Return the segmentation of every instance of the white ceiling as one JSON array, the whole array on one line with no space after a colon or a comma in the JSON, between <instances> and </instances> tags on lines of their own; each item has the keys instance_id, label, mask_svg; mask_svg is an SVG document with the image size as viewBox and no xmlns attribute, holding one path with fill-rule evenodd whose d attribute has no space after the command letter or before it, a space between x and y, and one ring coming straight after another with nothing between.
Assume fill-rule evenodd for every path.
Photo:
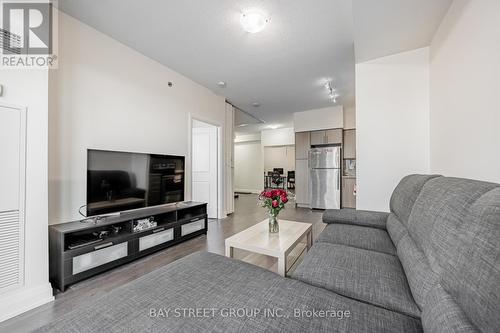
<instances>
[{"instance_id":1,"label":"white ceiling","mask_svg":"<svg viewBox=\"0 0 500 333\"><path fill-rule=\"evenodd\" d=\"M251 113L270 124L291 125L293 112L332 105L323 86L327 77L332 79L341 96L337 103L354 103L354 54L351 0L314 0L314 6L310 0L243 1L227 0L94 0L59 0L59 6L64 12L173 69L227 98L236 106ZM261 33L250 34L242 30L239 20L242 12L253 7L259 8L268 14L271 21ZM223 90L217 86L217 81L227 81L227 87ZM255 101L262 105L258 109L250 106Z\"/></svg>"},{"instance_id":2,"label":"white ceiling","mask_svg":"<svg viewBox=\"0 0 500 333\"><path fill-rule=\"evenodd\" d=\"M293 112L324 107L332 105L323 86L326 79L331 79L341 96L337 102L346 106L354 105L355 50L357 62L428 45L452 0L243 0L59 0L59 8L70 15L227 98L234 105L254 116L241 113L237 115L237 123L259 123L255 118L262 120L266 123L237 128L237 132L254 132L270 125L291 126ZM270 15L270 22L262 32L255 34L244 33L239 22L241 12L251 8L258 8ZM218 88L217 81L227 81L227 88ZM257 108L252 107L254 101L262 105Z\"/></svg>"},{"instance_id":3,"label":"white ceiling","mask_svg":"<svg viewBox=\"0 0 500 333\"><path fill-rule=\"evenodd\" d=\"M356 62L361 62L422 47L428 46L453 0L353 0L354 34Z\"/></svg>"}]
</instances>

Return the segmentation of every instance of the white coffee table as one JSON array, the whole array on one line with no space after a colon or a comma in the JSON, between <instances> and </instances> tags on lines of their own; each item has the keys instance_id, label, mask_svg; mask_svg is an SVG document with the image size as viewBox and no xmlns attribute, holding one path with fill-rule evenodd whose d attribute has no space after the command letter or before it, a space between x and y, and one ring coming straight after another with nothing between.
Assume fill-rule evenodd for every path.
<instances>
[{"instance_id":1,"label":"white coffee table","mask_svg":"<svg viewBox=\"0 0 500 333\"><path fill-rule=\"evenodd\" d=\"M292 250L298 245L301 240L305 237L307 250L312 246L312 224L285 220L279 220L279 233L269 233L268 221L267 219L249 228L230 237L225 240L225 251L227 257L233 257L233 249L240 249L260 254L276 257L278 260L278 272L281 276L285 276L287 269L287 257ZM289 263L288 269L294 263Z\"/></svg>"}]
</instances>

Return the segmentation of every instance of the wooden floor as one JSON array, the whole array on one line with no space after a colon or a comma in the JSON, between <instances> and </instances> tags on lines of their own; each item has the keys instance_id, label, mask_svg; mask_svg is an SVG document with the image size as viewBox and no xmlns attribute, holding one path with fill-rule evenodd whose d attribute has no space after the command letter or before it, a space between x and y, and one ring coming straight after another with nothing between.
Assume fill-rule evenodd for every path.
<instances>
[{"instance_id":1,"label":"wooden floor","mask_svg":"<svg viewBox=\"0 0 500 333\"><path fill-rule=\"evenodd\" d=\"M64 293L55 292L55 301L32 310L14 318L8 320L0 324L0 332L29 332L50 322L54 319L86 303L111 291L115 288L134 280L141 276L194 252L203 250L224 255L224 239L261 221L266 218L266 211L258 205L256 195L242 194L235 201L235 213L225 219L215 220L209 220L207 235L200 236L186 242L158 252L146 257L120 267L111 270L70 286ZM321 221L322 212L299 208L293 208L291 203L287 208L280 213L280 218L285 219L313 223L313 239L317 236L325 226ZM270 257L247 253L241 250L235 252L235 257L271 270L277 271L277 260Z\"/></svg>"}]
</instances>

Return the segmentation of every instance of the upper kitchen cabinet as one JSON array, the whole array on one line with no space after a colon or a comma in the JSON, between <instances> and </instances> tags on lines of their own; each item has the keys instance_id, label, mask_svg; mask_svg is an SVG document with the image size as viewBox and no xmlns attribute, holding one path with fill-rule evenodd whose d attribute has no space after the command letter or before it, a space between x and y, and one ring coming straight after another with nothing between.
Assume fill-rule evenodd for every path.
<instances>
[{"instance_id":1,"label":"upper kitchen cabinet","mask_svg":"<svg viewBox=\"0 0 500 333\"><path fill-rule=\"evenodd\" d=\"M335 144L342 144L342 129L331 129L333 130L312 131L310 135L311 137L311 145Z\"/></svg>"},{"instance_id":2,"label":"upper kitchen cabinet","mask_svg":"<svg viewBox=\"0 0 500 333\"><path fill-rule=\"evenodd\" d=\"M333 130L329 130L325 131L326 140L326 144L342 144L343 140L343 130L341 129L331 129Z\"/></svg>"},{"instance_id":3,"label":"upper kitchen cabinet","mask_svg":"<svg viewBox=\"0 0 500 333\"><path fill-rule=\"evenodd\" d=\"M356 157L356 131L354 130L347 130L345 131L344 132L344 159L355 159Z\"/></svg>"},{"instance_id":4,"label":"upper kitchen cabinet","mask_svg":"<svg viewBox=\"0 0 500 333\"><path fill-rule=\"evenodd\" d=\"M309 143L312 145L318 145L325 144L325 131L313 131L311 132L310 133L310 138L311 142Z\"/></svg>"},{"instance_id":5,"label":"upper kitchen cabinet","mask_svg":"<svg viewBox=\"0 0 500 333\"><path fill-rule=\"evenodd\" d=\"M296 133L295 134L295 157L297 160L304 159L308 159L308 154L310 147L311 144L310 139L310 132L298 132Z\"/></svg>"}]
</instances>

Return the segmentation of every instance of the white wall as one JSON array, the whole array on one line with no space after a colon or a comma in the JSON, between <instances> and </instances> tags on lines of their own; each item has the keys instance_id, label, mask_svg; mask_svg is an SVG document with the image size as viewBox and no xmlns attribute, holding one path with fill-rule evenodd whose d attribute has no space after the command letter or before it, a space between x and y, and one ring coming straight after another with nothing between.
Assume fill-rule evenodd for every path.
<instances>
[{"instance_id":1,"label":"white wall","mask_svg":"<svg viewBox=\"0 0 500 333\"><path fill-rule=\"evenodd\" d=\"M260 140L258 141L239 141L235 142L234 170L235 176L234 183L235 181L235 191L244 192L260 193L264 187L263 172L263 151Z\"/></svg>"},{"instance_id":2,"label":"white wall","mask_svg":"<svg viewBox=\"0 0 500 333\"><path fill-rule=\"evenodd\" d=\"M429 48L416 50L382 58L356 65L356 117L357 139L357 208L388 211L390 196L394 188L403 176L413 173L429 173L429 50Z\"/></svg>"},{"instance_id":3,"label":"white wall","mask_svg":"<svg viewBox=\"0 0 500 333\"><path fill-rule=\"evenodd\" d=\"M186 198L190 199L190 137L191 117L224 127L225 119L225 100L203 87L63 13L59 13L59 69L52 72L50 77L49 152L49 223L60 223L80 218L76 210L86 202L86 148L179 155L186 155ZM173 87L168 86L169 81L173 82ZM223 157L221 153L221 166Z\"/></svg>"},{"instance_id":4,"label":"white wall","mask_svg":"<svg viewBox=\"0 0 500 333\"><path fill-rule=\"evenodd\" d=\"M344 117L343 106L333 106L331 107L311 110L299 112L294 113L294 128L295 132L319 130L337 128L344 128Z\"/></svg>"},{"instance_id":5,"label":"white wall","mask_svg":"<svg viewBox=\"0 0 500 333\"><path fill-rule=\"evenodd\" d=\"M430 71L431 81L430 93L431 107L431 171L449 176L463 177L496 182L500 182L500 156L498 147L500 142L500 100L498 96L498 82L500 75L500 1L492 0L477 0L473 1L455 0L432 42Z\"/></svg>"},{"instance_id":6,"label":"white wall","mask_svg":"<svg viewBox=\"0 0 500 333\"><path fill-rule=\"evenodd\" d=\"M295 145L295 135L294 128L281 128L279 129L273 129L265 130L261 131L261 140L263 146L278 146L291 145Z\"/></svg>"},{"instance_id":7,"label":"white wall","mask_svg":"<svg viewBox=\"0 0 500 333\"><path fill-rule=\"evenodd\" d=\"M26 179L24 268L24 286L19 289L0 295L0 321L11 317L52 300L52 289L48 281L48 229L47 208L48 204L47 183L47 154L48 74L47 70L39 69L24 70L20 69L2 69L0 73L0 82L4 87L4 94L0 98L0 104L8 104L27 108Z\"/></svg>"}]
</instances>

